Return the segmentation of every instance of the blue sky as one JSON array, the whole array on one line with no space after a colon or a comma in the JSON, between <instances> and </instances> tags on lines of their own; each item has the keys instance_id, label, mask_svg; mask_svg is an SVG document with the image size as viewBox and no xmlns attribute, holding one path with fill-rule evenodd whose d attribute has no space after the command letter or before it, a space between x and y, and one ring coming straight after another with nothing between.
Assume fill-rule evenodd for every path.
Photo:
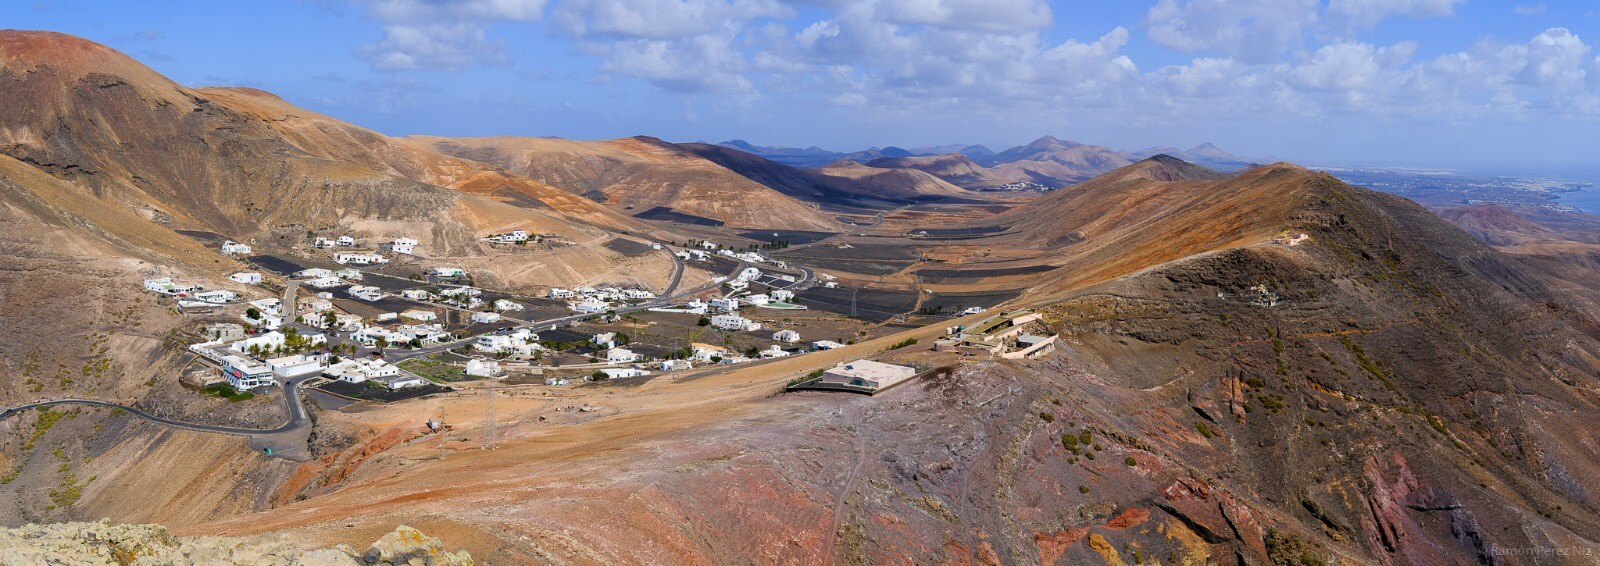
<instances>
[{"instance_id":1,"label":"blue sky","mask_svg":"<svg viewBox=\"0 0 1600 566\"><path fill-rule=\"evenodd\" d=\"M151 3L40 0L0 14L0 27L70 32L115 47L186 85L247 85L272 91L296 104L390 134L511 135L604 138L646 134L676 141L745 139L758 144L854 148L980 142L999 149L1047 134L1124 149L1212 142L1241 155L1322 164L1569 168L1592 163L1600 122L1600 6L1588 1L1390 0L1150 0L1114 2L1015 0L345 0Z\"/></svg>"}]
</instances>

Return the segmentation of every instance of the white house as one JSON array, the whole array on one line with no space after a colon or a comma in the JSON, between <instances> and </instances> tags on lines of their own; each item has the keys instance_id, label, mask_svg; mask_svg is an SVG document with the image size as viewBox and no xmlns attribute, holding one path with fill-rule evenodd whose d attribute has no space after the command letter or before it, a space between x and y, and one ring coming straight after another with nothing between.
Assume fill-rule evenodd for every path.
<instances>
[{"instance_id":1,"label":"white house","mask_svg":"<svg viewBox=\"0 0 1600 566\"><path fill-rule=\"evenodd\" d=\"M912 377L916 374L916 370L910 367L867 360L857 360L849 363L843 363L824 372L821 378L821 383L852 386L875 390L889 387Z\"/></svg>"},{"instance_id":2,"label":"white house","mask_svg":"<svg viewBox=\"0 0 1600 566\"><path fill-rule=\"evenodd\" d=\"M785 343L797 343L802 339L798 332L790 329L785 329L777 332L772 335L772 340Z\"/></svg>"},{"instance_id":3,"label":"white house","mask_svg":"<svg viewBox=\"0 0 1600 566\"><path fill-rule=\"evenodd\" d=\"M345 284L345 281L337 277L330 276L306 280L305 285L313 288L324 289L337 287Z\"/></svg>"},{"instance_id":4,"label":"white house","mask_svg":"<svg viewBox=\"0 0 1600 566\"><path fill-rule=\"evenodd\" d=\"M576 312L588 314L599 313L604 312L610 309L610 304L597 298L590 297L578 302L570 303L569 308Z\"/></svg>"},{"instance_id":5,"label":"white house","mask_svg":"<svg viewBox=\"0 0 1600 566\"><path fill-rule=\"evenodd\" d=\"M739 299L730 297L714 298L708 303L710 307L717 310L731 312L738 310L740 303Z\"/></svg>"},{"instance_id":6,"label":"white house","mask_svg":"<svg viewBox=\"0 0 1600 566\"><path fill-rule=\"evenodd\" d=\"M758 268L752 267L747 267L738 274L736 278L745 281L753 281L757 279L761 276L761 272Z\"/></svg>"},{"instance_id":7,"label":"white house","mask_svg":"<svg viewBox=\"0 0 1600 566\"><path fill-rule=\"evenodd\" d=\"M718 245L710 241L703 241L699 244L703 249L712 250L716 250L718 247Z\"/></svg>"},{"instance_id":8,"label":"white house","mask_svg":"<svg viewBox=\"0 0 1600 566\"><path fill-rule=\"evenodd\" d=\"M271 351L284 346L286 337L283 333L276 331L272 331L231 343L228 348L236 352L247 353L258 346L261 351Z\"/></svg>"},{"instance_id":9,"label":"white house","mask_svg":"<svg viewBox=\"0 0 1600 566\"><path fill-rule=\"evenodd\" d=\"M378 378L377 381L382 382L389 390L394 391L410 388L421 387L428 383L424 379L418 376L409 374L400 375Z\"/></svg>"},{"instance_id":10,"label":"white house","mask_svg":"<svg viewBox=\"0 0 1600 566\"><path fill-rule=\"evenodd\" d=\"M652 292L641 289L625 289L621 291L623 298L631 300L644 300L653 299L657 296Z\"/></svg>"},{"instance_id":11,"label":"white house","mask_svg":"<svg viewBox=\"0 0 1600 566\"><path fill-rule=\"evenodd\" d=\"M575 294L572 290L561 288L552 288L547 294L548 299L567 299L574 298Z\"/></svg>"},{"instance_id":12,"label":"white house","mask_svg":"<svg viewBox=\"0 0 1600 566\"><path fill-rule=\"evenodd\" d=\"M237 301L238 297L237 293L229 290L211 290L194 293L193 297L197 300L214 304L222 304L231 303Z\"/></svg>"},{"instance_id":13,"label":"white house","mask_svg":"<svg viewBox=\"0 0 1600 566\"><path fill-rule=\"evenodd\" d=\"M337 263L341 264L360 265L385 264L389 261L380 254L370 253L337 253L333 255L333 260Z\"/></svg>"},{"instance_id":14,"label":"white house","mask_svg":"<svg viewBox=\"0 0 1600 566\"><path fill-rule=\"evenodd\" d=\"M418 301L427 301L430 297L430 293L423 289L408 289L400 291L400 294L403 298Z\"/></svg>"},{"instance_id":15,"label":"white house","mask_svg":"<svg viewBox=\"0 0 1600 566\"><path fill-rule=\"evenodd\" d=\"M335 242L338 247L354 247L357 242L353 237L346 235L341 235Z\"/></svg>"},{"instance_id":16,"label":"white house","mask_svg":"<svg viewBox=\"0 0 1600 566\"><path fill-rule=\"evenodd\" d=\"M231 386L241 391L274 384L272 369L266 365L239 355L224 355L221 360L223 366L221 373Z\"/></svg>"},{"instance_id":17,"label":"white house","mask_svg":"<svg viewBox=\"0 0 1600 566\"><path fill-rule=\"evenodd\" d=\"M501 315L496 312L474 312L470 317L471 322L476 323L495 323L501 321Z\"/></svg>"},{"instance_id":18,"label":"white house","mask_svg":"<svg viewBox=\"0 0 1600 566\"><path fill-rule=\"evenodd\" d=\"M611 379L617 379L646 376L650 375L650 371L634 368L610 368L598 370Z\"/></svg>"},{"instance_id":19,"label":"white house","mask_svg":"<svg viewBox=\"0 0 1600 566\"><path fill-rule=\"evenodd\" d=\"M741 297L741 301L750 305L759 307L768 305L771 299L765 294L752 294Z\"/></svg>"},{"instance_id":20,"label":"white house","mask_svg":"<svg viewBox=\"0 0 1600 566\"><path fill-rule=\"evenodd\" d=\"M498 243L515 243L528 241L530 237L524 230L513 230L506 233L490 235L484 239L488 241Z\"/></svg>"},{"instance_id":21,"label":"white house","mask_svg":"<svg viewBox=\"0 0 1600 566\"><path fill-rule=\"evenodd\" d=\"M275 315L282 315L282 301L277 298L267 298L249 302L248 305L257 309L266 314Z\"/></svg>"},{"instance_id":22,"label":"white house","mask_svg":"<svg viewBox=\"0 0 1600 566\"><path fill-rule=\"evenodd\" d=\"M632 363L638 361L640 356L633 351L623 348L612 348L607 351L606 358L607 362L612 363Z\"/></svg>"},{"instance_id":23,"label":"white house","mask_svg":"<svg viewBox=\"0 0 1600 566\"><path fill-rule=\"evenodd\" d=\"M428 275L439 277L461 277L466 275L466 271L458 267L434 267L426 269Z\"/></svg>"},{"instance_id":24,"label":"white house","mask_svg":"<svg viewBox=\"0 0 1600 566\"><path fill-rule=\"evenodd\" d=\"M437 320L438 316L437 313L431 310L415 309L409 309L400 313L400 317L418 321L430 321Z\"/></svg>"},{"instance_id":25,"label":"white house","mask_svg":"<svg viewBox=\"0 0 1600 566\"><path fill-rule=\"evenodd\" d=\"M687 370L693 368L693 362L690 360L663 360L659 366L660 371L666 372Z\"/></svg>"},{"instance_id":26,"label":"white house","mask_svg":"<svg viewBox=\"0 0 1600 566\"><path fill-rule=\"evenodd\" d=\"M795 295L794 291L780 289L770 291L770 298L772 301L785 302L793 302Z\"/></svg>"},{"instance_id":27,"label":"white house","mask_svg":"<svg viewBox=\"0 0 1600 566\"><path fill-rule=\"evenodd\" d=\"M839 284L835 281L828 281L823 284L824 288L837 288Z\"/></svg>"},{"instance_id":28,"label":"white house","mask_svg":"<svg viewBox=\"0 0 1600 566\"><path fill-rule=\"evenodd\" d=\"M845 345L836 341L826 340L822 340L820 341L815 341L811 343L812 350L829 350L843 347Z\"/></svg>"},{"instance_id":29,"label":"white house","mask_svg":"<svg viewBox=\"0 0 1600 566\"><path fill-rule=\"evenodd\" d=\"M292 277L299 279L316 279L332 277L334 273L330 270L321 268L310 268L293 273Z\"/></svg>"},{"instance_id":30,"label":"white house","mask_svg":"<svg viewBox=\"0 0 1600 566\"><path fill-rule=\"evenodd\" d=\"M480 377L493 377L500 374L500 365L497 360L479 359L475 358L467 361L464 372L466 375Z\"/></svg>"},{"instance_id":31,"label":"white house","mask_svg":"<svg viewBox=\"0 0 1600 566\"><path fill-rule=\"evenodd\" d=\"M262 281L262 277L260 273L254 272L239 272L227 276L231 280L243 284L259 285Z\"/></svg>"},{"instance_id":32,"label":"white house","mask_svg":"<svg viewBox=\"0 0 1600 566\"><path fill-rule=\"evenodd\" d=\"M974 306L966 309L961 312L962 315L968 315L979 314L984 312L988 309L981 307Z\"/></svg>"},{"instance_id":33,"label":"white house","mask_svg":"<svg viewBox=\"0 0 1600 566\"><path fill-rule=\"evenodd\" d=\"M770 347L764 350L760 351L759 356L763 359L767 359L791 356L790 352L783 350L779 345L771 345Z\"/></svg>"},{"instance_id":34,"label":"white house","mask_svg":"<svg viewBox=\"0 0 1600 566\"><path fill-rule=\"evenodd\" d=\"M507 299L498 299L493 302L493 308L498 311L522 311L525 307L520 303Z\"/></svg>"},{"instance_id":35,"label":"white house","mask_svg":"<svg viewBox=\"0 0 1600 566\"><path fill-rule=\"evenodd\" d=\"M274 375L283 379L290 379L308 375L319 374L325 370L327 355L315 354L298 354L270 359L265 362L272 370Z\"/></svg>"},{"instance_id":36,"label":"white house","mask_svg":"<svg viewBox=\"0 0 1600 566\"><path fill-rule=\"evenodd\" d=\"M736 315L728 314L712 316L710 319L711 326L720 329L730 331L756 331L761 329L761 325L757 323Z\"/></svg>"},{"instance_id":37,"label":"white house","mask_svg":"<svg viewBox=\"0 0 1600 566\"><path fill-rule=\"evenodd\" d=\"M335 246L335 241L319 236L314 238L313 247L316 249L328 249Z\"/></svg>"},{"instance_id":38,"label":"white house","mask_svg":"<svg viewBox=\"0 0 1600 566\"><path fill-rule=\"evenodd\" d=\"M353 281L359 281L364 280L364 273L358 270L351 268L348 268L334 271L333 275L342 279Z\"/></svg>"},{"instance_id":39,"label":"white house","mask_svg":"<svg viewBox=\"0 0 1600 566\"><path fill-rule=\"evenodd\" d=\"M367 301L377 301L383 298L384 294L380 288L375 286L362 286L359 285L348 287L347 292L350 296Z\"/></svg>"},{"instance_id":40,"label":"white house","mask_svg":"<svg viewBox=\"0 0 1600 566\"><path fill-rule=\"evenodd\" d=\"M725 359L732 354L725 348L709 344L699 343L691 344L692 352L691 359L700 362L713 362L712 358Z\"/></svg>"},{"instance_id":41,"label":"white house","mask_svg":"<svg viewBox=\"0 0 1600 566\"><path fill-rule=\"evenodd\" d=\"M297 312L308 314L315 314L332 309L333 305L330 300L319 298L307 298L298 300Z\"/></svg>"},{"instance_id":42,"label":"white house","mask_svg":"<svg viewBox=\"0 0 1600 566\"><path fill-rule=\"evenodd\" d=\"M730 281L725 284L731 291L742 291L748 289L749 285L747 281L737 279Z\"/></svg>"},{"instance_id":43,"label":"white house","mask_svg":"<svg viewBox=\"0 0 1600 566\"><path fill-rule=\"evenodd\" d=\"M202 289L202 287L195 285L184 285L176 283L169 277L144 279L144 286L146 290L169 296L182 296Z\"/></svg>"},{"instance_id":44,"label":"white house","mask_svg":"<svg viewBox=\"0 0 1600 566\"><path fill-rule=\"evenodd\" d=\"M228 255L246 255L252 253L251 246L244 244L235 242L231 240L226 240L221 247L221 253Z\"/></svg>"},{"instance_id":45,"label":"white house","mask_svg":"<svg viewBox=\"0 0 1600 566\"><path fill-rule=\"evenodd\" d=\"M392 252L410 255L414 253L414 248L418 245L418 241L414 239L405 237L400 237L393 240L390 245Z\"/></svg>"}]
</instances>

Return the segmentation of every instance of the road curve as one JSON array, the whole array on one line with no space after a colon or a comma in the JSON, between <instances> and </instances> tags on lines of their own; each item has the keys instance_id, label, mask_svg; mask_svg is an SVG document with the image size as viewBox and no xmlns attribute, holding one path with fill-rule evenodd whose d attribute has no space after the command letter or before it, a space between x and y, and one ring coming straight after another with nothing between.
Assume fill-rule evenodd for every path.
<instances>
[{"instance_id":1,"label":"road curve","mask_svg":"<svg viewBox=\"0 0 1600 566\"><path fill-rule=\"evenodd\" d=\"M301 380L286 381L284 388L285 408L289 411L290 419L284 424L272 429L261 429L215 426L184 422L156 416L134 407L100 400L71 398L32 403L7 408L0 412L0 420L12 417L30 409L59 405L88 405L121 409L146 420L174 428L202 432L245 436L270 435L293 432L310 425L310 420L298 395L298 387Z\"/></svg>"}]
</instances>

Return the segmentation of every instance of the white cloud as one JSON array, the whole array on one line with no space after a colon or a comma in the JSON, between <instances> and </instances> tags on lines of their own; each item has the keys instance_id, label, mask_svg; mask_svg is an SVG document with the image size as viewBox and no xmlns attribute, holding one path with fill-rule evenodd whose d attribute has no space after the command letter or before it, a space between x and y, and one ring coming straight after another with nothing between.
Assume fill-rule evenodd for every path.
<instances>
[{"instance_id":1,"label":"white cloud","mask_svg":"<svg viewBox=\"0 0 1600 566\"><path fill-rule=\"evenodd\" d=\"M1513 13L1520 15L1541 15L1547 10L1547 6L1543 2L1530 5L1518 5L1513 8Z\"/></svg>"},{"instance_id":2,"label":"white cloud","mask_svg":"<svg viewBox=\"0 0 1600 566\"><path fill-rule=\"evenodd\" d=\"M628 38L677 38L722 33L758 18L788 17L793 10L772 0L568 0L562 2L553 10L552 19L568 33L580 37L594 35Z\"/></svg>"},{"instance_id":3,"label":"white cloud","mask_svg":"<svg viewBox=\"0 0 1600 566\"><path fill-rule=\"evenodd\" d=\"M1160 0L1147 14L1144 22L1151 39L1161 45L1186 52L1207 51L1220 53L1249 62L1268 62L1301 43L1305 30L1319 21L1320 0Z\"/></svg>"},{"instance_id":4,"label":"white cloud","mask_svg":"<svg viewBox=\"0 0 1600 566\"><path fill-rule=\"evenodd\" d=\"M1053 14L1049 5L1039 0L882 0L877 6L885 21L905 25L925 25L953 29L1001 32L1019 32L1049 27L1053 22Z\"/></svg>"},{"instance_id":5,"label":"white cloud","mask_svg":"<svg viewBox=\"0 0 1600 566\"><path fill-rule=\"evenodd\" d=\"M714 36L695 36L681 39L631 39L617 42L608 52L606 60L601 66L602 71L646 80L669 90L688 91L745 92L752 90L751 82L742 75L744 60L727 44L727 39Z\"/></svg>"},{"instance_id":6,"label":"white cloud","mask_svg":"<svg viewBox=\"0 0 1600 566\"><path fill-rule=\"evenodd\" d=\"M1428 18L1454 15L1454 6L1465 0L1331 0L1328 9L1328 14L1346 21L1358 27L1371 27L1392 16L1407 16L1415 18Z\"/></svg>"},{"instance_id":7,"label":"white cloud","mask_svg":"<svg viewBox=\"0 0 1600 566\"><path fill-rule=\"evenodd\" d=\"M473 64L504 65L507 61L503 41L487 39L485 29L488 24L500 21L529 22L540 20L546 0L466 0L444 1L416 0L369 0L364 2L367 16L381 24L384 36L379 42L359 46L355 52L376 71L457 70Z\"/></svg>"}]
</instances>

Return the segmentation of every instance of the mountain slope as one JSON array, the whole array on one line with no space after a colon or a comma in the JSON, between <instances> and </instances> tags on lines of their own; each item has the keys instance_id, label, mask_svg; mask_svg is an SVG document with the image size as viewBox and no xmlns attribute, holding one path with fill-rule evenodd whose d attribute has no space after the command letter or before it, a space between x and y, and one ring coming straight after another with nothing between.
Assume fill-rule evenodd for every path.
<instances>
[{"instance_id":1,"label":"mountain slope","mask_svg":"<svg viewBox=\"0 0 1600 566\"><path fill-rule=\"evenodd\" d=\"M1102 147L1060 140L1051 136L1045 136L1028 144L1011 148L976 162L990 168L996 175L1006 178L1032 181L1053 188L1057 188L1086 180L1099 174L1131 164L1130 160L1121 153Z\"/></svg>"},{"instance_id":2,"label":"mountain slope","mask_svg":"<svg viewBox=\"0 0 1600 566\"><path fill-rule=\"evenodd\" d=\"M565 189L571 193L600 198L614 210L632 210L635 215L661 206L680 213L713 219L737 227L832 231L834 222L807 204L780 193L676 146L653 138L641 137L604 141L579 141L543 138L442 138L418 136L407 139L412 145L456 156L494 164L515 174Z\"/></svg>"},{"instance_id":3,"label":"mountain slope","mask_svg":"<svg viewBox=\"0 0 1600 566\"><path fill-rule=\"evenodd\" d=\"M907 198L916 198L923 199L945 197L959 198L975 196L970 191L947 182L939 177L924 171L912 168L889 168L864 165L850 160L839 160L817 170L829 176L851 179L871 185L874 190L874 194L903 195Z\"/></svg>"},{"instance_id":4,"label":"mountain slope","mask_svg":"<svg viewBox=\"0 0 1600 566\"><path fill-rule=\"evenodd\" d=\"M912 169L922 171L962 188L973 190L994 188L1019 179L1010 179L999 176L974 162L966 156L958 153L943 155L874 159L865 163L865 166L888 169Z\"/></svg>"},{"instance_id":5,"label":"mountain slope","mask_svg":"<svg viewBox=\"0 0 1600 566\"><path fill-rule=\"evenodd\" d=\"M690 143L679 146L756 182L793 197L824 205L876 207L912 203L925 198L943 198L951 196L964 196L965 191L923 176L900 173L881 178L882 182L870 171L861 171L837 161L832 163L837 174L830 174L826 167L814 170L796 168L771 161L756 155L725 147Z\"/></svg>"},{"instance_id":6,"label":"mountain slope","mask_svg":"<svg viewBox=\"0 0 1600 566\"><path fill-rule=\"evenodd\" d=\"M1125 563L1494 563L1496 549L1550 545L1582 553L1600 549L1600 517L1590 485L1599 480L1600 400L1591 391L1600 366L1600 326L1565 307L1569 297L1418 206L1286 164L1263 167L1233 178L1155 159L1071 191L1085 196L1062 201L1111 216L1079 244L1039 251L1072 259L1070 271L1028 299L1064 339L1060 353L1042 360L965 360L915 345L881 353L892 344L942 337L948 321L844 348L642 388L610 390L581 399L618 410L578 423L533 418L503 426L499 450L456 449L442 460L430 442L398 447L344 488L213 527L225 533L287 529L316 541L340 536L325 524L378 525L426 511L449 513L476 542L472 553L631 563L669 557L696 562L862 560L1070 564ZM806 392L772 395L787 380L833 363L870 355L949 368L873 397ZM1267 238L1288 231L1310 236L1295 246L1269 244ZM1082 254L1077 246L1103 239L1106 255ZM609 525L607 529L569 529L576 517ZM455 434L481 435L470 423Z\"/></svg>"}]
</instances>

